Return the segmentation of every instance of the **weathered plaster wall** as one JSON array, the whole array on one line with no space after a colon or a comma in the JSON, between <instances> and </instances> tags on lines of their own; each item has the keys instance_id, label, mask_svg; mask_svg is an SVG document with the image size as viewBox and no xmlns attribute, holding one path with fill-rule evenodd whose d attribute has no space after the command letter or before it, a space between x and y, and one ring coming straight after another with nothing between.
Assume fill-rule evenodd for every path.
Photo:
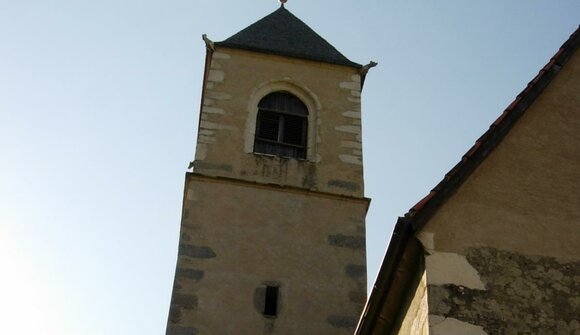
<instances>
[{"instance_id":1,"label":"weathered plaster wall","mask_svg":"<svg viewBox=\"0 0 580 335\"><path fill-rule=\"evenodd\" d=\"M288 185L326 192L356 196L363 196L364 192L362 158L360 93L362 79L355 68L296 59L225 48L218 48L213 54L205 87L194 169L198 173L283 185ZM262 154L252 154L258 101L272 91L288 91L301 99L309 109L309 123L307 160L280 158Z\"/></svg>"},{"instance_id":2,"label":"weathered plaster wall","mask_svg":"<svg viewBox=\"0 0 580 335\"><path fill-rule=\"evenodd\" d=\"M437 212L418 236L428 253L426 260L431 334L580 334L578 318L580 314L578 292L580 281L580 166L580 53L577 52L501 143L458 190Z\"/></svg>"},{"instance_id":3,"label":"weathered plaster wall","mask_svg":"<svg viewBox=\"0 0 580 335\"><path fill-rule=\"evenodd\" d=\"M580 334L580 296L580 261L567 261L550 257L534 256L488 248L470 248L467 252L467 259L477 272L485 285L485 289L475 289L453 283L429 285L429 304L432 317L431 325L435 334L448 317L463 321L455 323L459 326L472 328L474 334Z\"/></svg>"},{"instance_id":4,"label":"weathered plaster wall","mask_svg":"<svg viewBox=\"0 0 580 335\"><path fill-rule=\"evenodd\" d=\"M188 174L176 275L168 326L168 334L250 334L352 334L366 299L365 217L368 200L289 189ZM280 286L279 314L275 319L262 316L264 287L269 284Z\"/></svg>"}]
</instances>

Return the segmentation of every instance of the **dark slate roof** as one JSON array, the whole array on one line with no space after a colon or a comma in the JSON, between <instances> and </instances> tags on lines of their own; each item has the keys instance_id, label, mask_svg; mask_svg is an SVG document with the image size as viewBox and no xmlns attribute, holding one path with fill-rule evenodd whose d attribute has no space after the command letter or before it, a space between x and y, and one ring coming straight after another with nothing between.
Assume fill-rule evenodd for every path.
<instances>
[{"instance_id":1,"label":"dark slate roof","mask_svg":"<svg viewBox=\"0 0 580 335\"><path fill-rule=\"evenodd\" d=\"M360 68L361 65L353 62L348 59L323 38L303 22L282 6L280 8L227 39L221 42L216 42L215 45L291 57L317 61Z\"/></svg>"}]
</instances>

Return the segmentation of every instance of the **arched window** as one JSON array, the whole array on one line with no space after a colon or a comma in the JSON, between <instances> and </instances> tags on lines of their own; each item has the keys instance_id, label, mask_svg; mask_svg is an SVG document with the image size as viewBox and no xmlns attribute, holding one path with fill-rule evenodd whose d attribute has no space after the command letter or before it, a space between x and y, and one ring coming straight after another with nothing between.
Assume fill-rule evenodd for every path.
<instances>
[{"instance_id":1,"label":"arched window","mask_svg":"<svg viewBox=\"0 0 580 335\"><path fill-rule=\"evenodd\" d=\"M258 109L254 147L254 152L259 153L270 154L278 156L305 159L306 155L307 132L308 126L307 121L308 111L304 103L294 96L286 92L275 92L266 96L259 102Z\"/></svg>"}]
</instances>

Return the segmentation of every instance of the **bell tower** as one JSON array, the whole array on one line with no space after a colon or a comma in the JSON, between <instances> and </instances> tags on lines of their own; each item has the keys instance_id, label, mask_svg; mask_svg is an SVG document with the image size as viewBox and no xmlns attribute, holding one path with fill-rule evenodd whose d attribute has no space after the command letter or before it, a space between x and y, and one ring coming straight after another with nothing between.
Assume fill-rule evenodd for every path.
<instances>
[{"instance_id":1,"label":"bell tower","mask_svg":"<svg viewBox=\"0 0 580 335\"><path fill-rule=\"evenodd\" d=\"M213 42L203 35L207 49L196 151L192 172L186 174L178 257L167 329L167 335L260 334L352 334L366 299L365 219L370 199L364 197L360 96L366 73L375 63L363 66L350 61L304 23L287 10L283 4L280 8L222 42Z\"/></svg>"}]
</instances>

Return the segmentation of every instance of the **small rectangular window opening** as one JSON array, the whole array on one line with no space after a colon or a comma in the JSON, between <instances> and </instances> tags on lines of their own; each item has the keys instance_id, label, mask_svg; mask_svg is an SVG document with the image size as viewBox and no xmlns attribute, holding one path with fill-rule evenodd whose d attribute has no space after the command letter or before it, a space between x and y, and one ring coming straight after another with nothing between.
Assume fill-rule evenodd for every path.
<instances>
[{"instance_id":1,"label":"small rectangular window opening","mask_svg":"<svg viewBox=\"0 0 580 335\"><path fill-rule=\"evenodd\" d=\"M270 316L274 317L277 316L277 310L279 290L279 287L275 286L267 286L266 289L264 309L264 315L266 316Z\"/></svg>"}]
</instances>

